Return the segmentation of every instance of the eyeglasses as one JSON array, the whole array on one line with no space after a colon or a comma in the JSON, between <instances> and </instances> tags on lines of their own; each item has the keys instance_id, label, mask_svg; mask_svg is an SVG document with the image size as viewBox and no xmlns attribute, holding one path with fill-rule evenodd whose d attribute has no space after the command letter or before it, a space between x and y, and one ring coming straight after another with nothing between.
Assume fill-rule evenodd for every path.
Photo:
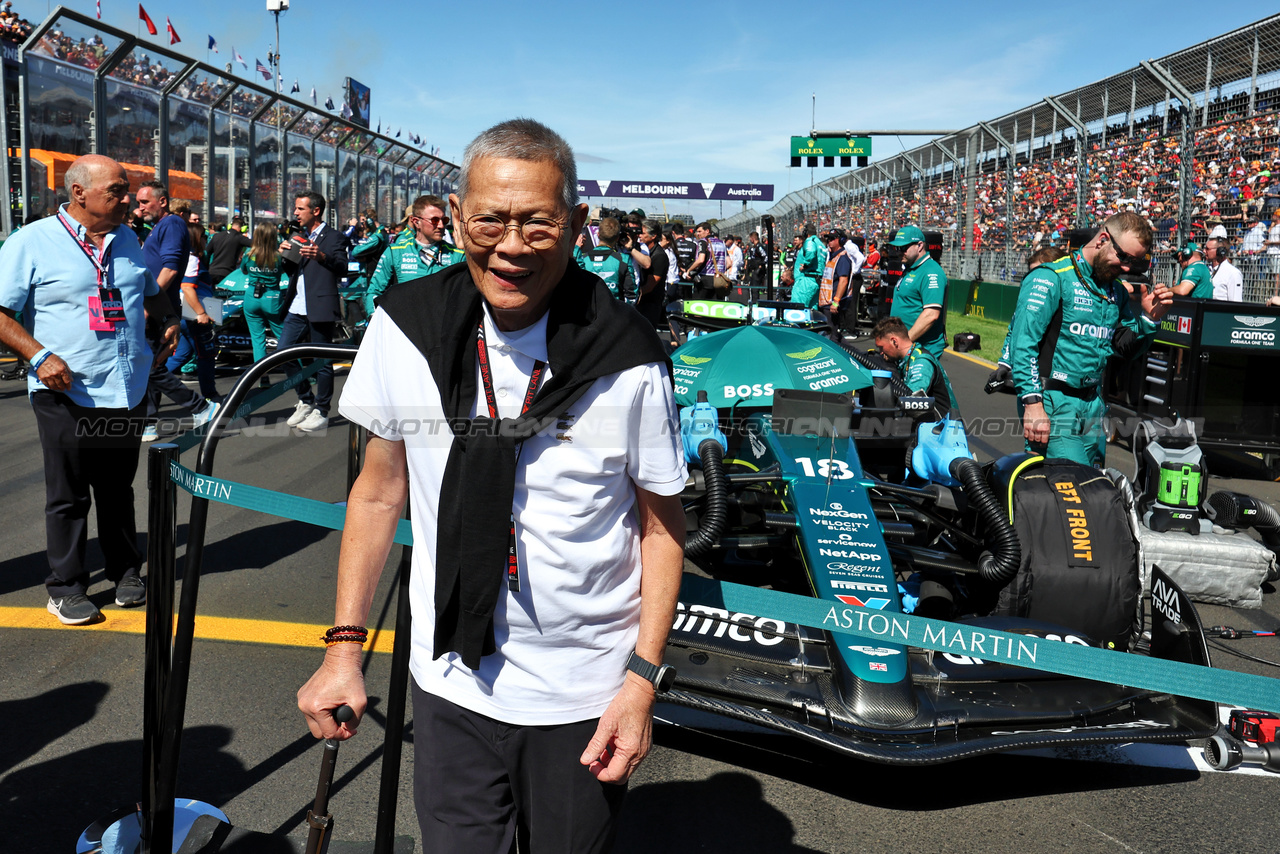
<instances>
[{"instance_id":1,"label":"eyeglasses","mask_svg":"<svg viewBox=\"0 0 1280 854\"><path fill-rule=\"evenodd\" d=\"M478 246L484 248L496 246L503 240L508 230L515 229L519 231L523 240L532 250L543 250L551 248L559 242L567 223L552 219L540 217L530 218L522 222L509 224L494 214L475 214L465 219L466 232L470 240Z\"/></svg>"},{"instance_id":2,"label":"eyeglasses","mask_svg":"<svg viewBox=\"0 0 1280 854\"><path fill-rule=\"evenodd\" d=\"M1118 242L1115 237L1109 230L1104 228L1104 232L1107 236L1116 255L1118 263L1122 266L1130 268L1130 272L1139 273L1144 272L1149 265L1149 258L1145 253L1140 255L1132 255L1120 249Z\"/></svg>"},{"instance_id":3,"label":"eyeglasses","mask_svg":"<svg viewBox=\"0 0 1280 854\"><path fill-rule=\"evenodd\" d=\"M414 215L409 218L411 219L415 219L419 221L442 226L448 226L450 221L448 217L429 217Z\"/></svg>"}]
</instances>

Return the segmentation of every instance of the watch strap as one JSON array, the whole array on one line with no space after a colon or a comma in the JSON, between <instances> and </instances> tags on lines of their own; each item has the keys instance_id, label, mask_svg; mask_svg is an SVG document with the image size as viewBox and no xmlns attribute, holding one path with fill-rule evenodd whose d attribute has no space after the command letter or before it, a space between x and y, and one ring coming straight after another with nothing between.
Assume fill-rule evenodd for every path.
<instances>
[{"instance_id":1,"label":"watch strap","mask_svg":"<svg viewBox=\"0 0 1280 854\"><path fill-rule=\"evenodd\" d=\"M631 654L627 664L627 669L635 673L652 684L657 688L660 666L652 663L646 660L633 651Z\"/></svg>"}]
</instances>

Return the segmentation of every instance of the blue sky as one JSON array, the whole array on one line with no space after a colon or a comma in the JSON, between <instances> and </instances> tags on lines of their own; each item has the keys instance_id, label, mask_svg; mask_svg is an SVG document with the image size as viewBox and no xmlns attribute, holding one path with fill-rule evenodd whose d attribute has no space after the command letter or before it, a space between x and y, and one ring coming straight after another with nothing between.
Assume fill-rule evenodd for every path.
<instances>
[{"instance_id":1,"label":"blue sky","mask_svg":"<svg viewBox=\"0 0 1280 854\"><path fill-rule=\"evenodd\" d=\"M288 88L296 76L305 95L313 87L340 102L343 77L350 75L371 87L373 123L418 133L455 163L468 140L485 127L516 115L533 116L564 134L578 154L580 177L589 179L773 183L777 198L810 182L810 169L787 169L789 137L810 130L813 93L818 127L962 128L1256 21L1269 10L1249 3L1212 7L1173 0L1077 6L1029 2L797 4L787 2L665 3L368 2L295 0L281 18L282 69ZM166 15L184 40L175 47L203 60L209 34L219 42L218 66L230 59L233 45L251 65L275 46L274 20L261 0L149 0L143 4L163 35ZM103 0L103 22L137 32L136 0ZM15 9L35 22L56 4L14 0ZM676 203L699 218L719 213L719 203ZM876 139L876 158L902 150L895 139ZM70 0L66 6L93 16L93 0ZM839 173L837 169L817 169L818 181ZM726 216L741 206L725 202ZM903 137L907 148L922 140Z\"/></svg>"}]
</instances>

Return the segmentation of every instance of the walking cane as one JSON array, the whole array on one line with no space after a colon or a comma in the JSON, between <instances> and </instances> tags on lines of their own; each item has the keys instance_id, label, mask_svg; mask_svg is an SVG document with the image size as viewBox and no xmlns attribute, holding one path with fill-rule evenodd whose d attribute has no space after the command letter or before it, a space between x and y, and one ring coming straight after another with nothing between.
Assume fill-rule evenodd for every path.
<instances>
[{"instance_id":1,"label":"walking cane","mask_svg":"<svg viewBox=\"0 0 1280 854\"><path fill-rule=\"evenodd\" d=\"M305 854L326 854L333 829L333 818L328 812L328 801L334 774L336 759L340 742L336 739L325 739L321 767L314 804L307 814L307 822L310 827ZM344 723L354 718L354 712L349 706L343 705L334 710L333 717L337 722Z\"/></svg>"}]
</instances>

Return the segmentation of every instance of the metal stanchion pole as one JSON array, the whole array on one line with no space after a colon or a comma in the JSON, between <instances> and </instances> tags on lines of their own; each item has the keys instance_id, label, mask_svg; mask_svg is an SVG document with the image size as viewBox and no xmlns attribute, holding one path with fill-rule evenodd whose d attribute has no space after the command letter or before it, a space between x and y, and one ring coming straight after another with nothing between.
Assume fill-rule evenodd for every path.
<instances>
[{"instance_id":1,"label":"metal stanchion pole","mask_svg":"<svg viewBox=\"0 0 1280 854\"><path fill-rule=\"evenodd\" d=\"M766 289L767 299L771 301L774 299L774 284L773 280L775 244L774 231L774 217L765 214L762 219L766 232L766 253L767 257L766 268Z\"/></svg>"},{"instance_id":2,"label":"metal stanchion pole","mask_svg":"<svg viewBox=\"0 0 1280 854\"><path fill-rule=\"evenodd\" d=\"M385 734L374 850L374 854L392 854L395 834L395 826L409 674L411 619L409 592L412 557L412 546L403 546L398 573L396 625L387 709L387 722Z\"/></svg>"},{"instance_id":3,"label":"metal stanchion pole","mask_svg":"<svg viewBox=\"0 0 1280 854\"><path fill-rule=\"evenodd\" d=\"M177 491L170 475L170 464L178 460L178 445L167 443L152 446L148 452L148 588L145 645L142 824L143 844L149 848L152 840L162 840L161 846L167 853L173 832L174 800L158 798L160 740L163 730L164 704L169 682L175 582L176 517Z\"/></svg>"}]
</instances>

